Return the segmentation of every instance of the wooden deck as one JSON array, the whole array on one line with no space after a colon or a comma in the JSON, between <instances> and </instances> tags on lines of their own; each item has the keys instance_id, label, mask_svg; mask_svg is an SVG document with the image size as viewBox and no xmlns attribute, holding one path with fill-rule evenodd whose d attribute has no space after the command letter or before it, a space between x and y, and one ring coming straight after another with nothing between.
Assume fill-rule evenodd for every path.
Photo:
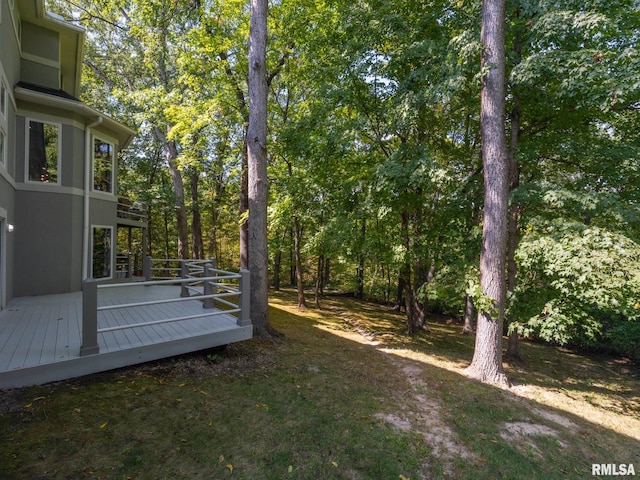
<instances>
[{"instance_id":1,"label":"wooden deck","mask_svg":"<svg viewBox=\"0 0 640 480\"><path fill-rule=\"evenodd\" d=\"M99 354L80 357L82 316L82 293L16 298L0 314L0 389L47 383L214 347L252 338L252 325L239 326L235 315L221 314L101 333L98 337ZM98 328L105 328L207 313L201 301L191 300L183 302L131 307L98 312ZM180 297L180 286L129 286L100 290L98 305L126 304Z\"/></svg>"}]
</instances>

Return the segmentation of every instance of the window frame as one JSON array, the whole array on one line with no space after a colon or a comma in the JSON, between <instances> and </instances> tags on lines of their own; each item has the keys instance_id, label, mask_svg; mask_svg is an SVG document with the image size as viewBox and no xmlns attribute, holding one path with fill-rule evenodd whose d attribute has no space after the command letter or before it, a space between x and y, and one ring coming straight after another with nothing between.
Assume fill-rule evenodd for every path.
<instances>
[{"instance_id":1,"label":"window frame","mask_svg":"<svg viewBox=\"0 0 640 480\"><path fill-rule=\"evenodd\" d=\"M6 169L7 167L7 147L8 149L7 140L7 135L5 130L0 123L0 166Z\"/></svg>"},{"instance_id":2,"label":"window frame","mask_svg":"<svg viewBox=\"0 0 640 480\"><path fill-rule=\"evenodd\" d=\"M41 185L61 186L62 170L62 123L35 118L27 117L25 120L25 167L24 171L25 177L24 179L25 183ZM36 122L45 125L49 125L56 126L58 130L57 141L57 173L55 182L46 182L35 180L31 180L29 172L30 168L30 126L31 122Z\"/></svg>"},{"instance_id":3,"label":"window frame","mask_svg":"<svg viewBox=\"0 0 640 480\"><path fill-rule=\"evenodd\" d=\"M116 143L99 135L93 134L91 142L91 169L93 181L92 180L91 191L94 192L107 195L115 195L115 179L116 157ZM109 145L111 149L110 190L102 190L96 188L96 157L95 150L96 142Z\"/></svg>"},{"instance_id":4,"label":"window frame","mask_svg":"<svg viewBox=\"0 0 640 480\"><path fill-rule=\"evenodd\" d=\"M0 65L0 142L0 166L7 167L7 149L8 147L7 143L8 137L8 109L10 99L9 96L9 89Z\"/></svg>"},{"instance_id":5,"label":"window frame","mask_svg":"<svg viewBox=\"0 0 640 480\"><path fill-rule=\"evenodd\" d=\"M91 259L91 278L98 280L109 280L114 278L114 264L113 260L114 242L114 227L110 225L105 225L91 224L91 247L90 251ZM108 261L109 268L109 276L99 277L94 276L96 266L95 262L96 258L95 245L96 231L97 229L110 230L110 239L109 262Z\"/></svg>"},{"instance_id":6,"label":"window frame","mask_svg":"<svg viewBox=\"0 0 640 480\"><path fill-rule=\"evenodd\" d=\"M4 75L3 76L0 69L0 120L6 124L8 117L9 92L9 89L6 81Z\"/></svg>"}]
</instances>

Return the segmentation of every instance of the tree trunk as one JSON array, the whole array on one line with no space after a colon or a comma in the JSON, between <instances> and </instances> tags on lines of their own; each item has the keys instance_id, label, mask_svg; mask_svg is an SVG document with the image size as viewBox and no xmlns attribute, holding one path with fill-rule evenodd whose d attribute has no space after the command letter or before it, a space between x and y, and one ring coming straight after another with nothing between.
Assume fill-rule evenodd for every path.
<instances>
[{"instance_id":1,"label":"tree trunk","mask_svg":"<svg viewBox=\"0 0 640 480\"><path fill-rule=\"evenodd\" d=\"M281 266L282 252L279 247L275 254L274 259L274 269L273 286L275 291L280 291L280 274Z\"/></svg>"},{"instance_id":2,"label":"tree trunk","mask_svg":"<svg viewBox=\"0 0 640 480\"><path fill-rule=\"evenodd\" d=\"M361 251L359 257L359 261L357 269L357 288L356 297L362 299L364 298L364 278L365 258L364 251ZM360 228L361 238L360 247L364 250L364 244L366 236L366 218L362 218L362 223Z\"/></svg>"},{"instance_id":3,"label":"tree trunk","mask_svg":"<svg viewBox=\"0 0 640 480\"><path fill-rule=\"evenodd\" d=\"M473 319L476 313L474 304L473 299L470 295L465 295L465 308L464 319L463 334L467 334L470 335L474 333L473 323Z\"/></svg>"},{"instance_id":4,"label":"tree trunk","mask_svg":"<svg viewBox=\"0 0 640 480\"><path fill-rule=\"evenodd\" d=\"M249 264L251 288L250 295L250 309L254 332L258 336L268 336L272 333L269 322L268 311L268 262L267 239L267 211L268 189L267 166L267 93L266 60L267 24L267 0L251 0L250 36L248 53L249 65L248 83L249 97L249 122L247 135L249 216L248 225Z\"/></svg>"},{"instance_id":5,"label":"tree trunk","mask_svg":"<svg viewBox=\"0 0 640 480\"><path fill-rule=\"evenodd\" d=\"M506 292L505 275L505 260L507 237L508 181L508 164L505 134L505 48L504 44L505 18L505 0L484 0L482 7L482 22L481 41L483 49L481 69L486 72L482 79L481 106L481 129L485 187L482 245L480 260L480 277L484 306L479 308L474 355L472 362L466 370L466 375L484 382L509 386L509 382L504 372L502 362L502 340Z\"/></svg>"},{"instance_id":6,"label":"tree trunk","mask_svg":"<svg viewBox=\"0 0 640 480\"><path fill-rule=\"evenodd\" d=\"M175 161L177 157L177 149L174 142L169 141L164 144L164 155L170 171L174 191L176 219L178 232L178 250L177 254L179 259L190 259L189 252L188 231L186 209L184 199L184 187L181 173L177 166Z\"/></svg>"},{"instance_id":7,"label":"tree trunk","mask_svg":"<svg viewBox=\"0 0 640 480\"><path fill-rule=\"evenodd\" d=\"M510 194L520 186L520 171L517 159L517 153L520 137L520 98L517 86L514 85L512 89L513 104L510 114L510 142L508 154L509 170L509 190ZM512 200L509 206L508 217L507 269L507 292L515 292L517 276L517 268L515 256L519 240L519 225L520 205ZM509 333L506 357L512 360L521 361L522 357L520 350L519 333L514 329ZM513 52L519 62L521 57L522 41L521 35L516 35ZM516 321L507 317L506 321Z\"/></svg>"},{"instance_id":8,"label":"tree trunk","mask_svg":"<svg viewBox=\"0 0 640 480\"><path fill-rule=\"evenodd\" d=\"M169 167L174 193L175 208L178 233L178 250L177 254L179 259L189 259L189 254L188 233L186 209L184 199L184 187L181 173L177 166L176 161L178 154L175 142L168 140L166 134L158 127L154 125L154 134L156 138L163 146L163 158Z\"/></svg>"},{"instance_id":9,"label":"tree trunk","mask_svg":"<svg viewBox=\"0 0 640 480\"><path fill-rule=\"evenodd\" d=\"M406 257L402 269L401 275L403 280L405 303L407 331L408 334L414 334L418 332L420 327L419 309L415 298L412 280L412 263L409 259L409 254L411 247L411 242L409 232L409 215L406 210L402 212L402 236L404 244Z\"/></svg>"},{"instance_id":10,"label":"tree trunk","mask_svg":"<svg viewBox=\"0 0 640 480\"><path fill-rule=\"evenodd\" d=\"M163 228L164 238L164 258L166 259L171 258L170 250L169 231L169 221L168 216L166 208L163 212L163 224L164 230Z\"/></svg>"},{"instance_id":11,"label":"tree trunk","mask_svg":"<svg viewBox=\"0 0 640 480\"><path fill-rule=\"evenodd\" d=\"M298 302L298 308L307 308L306 300L304 294L303 273L301 255L301 234L302 234L299 222L298 216L294 214L294 251L296 270L296 282Z\"/></svg>"},{"instance_id":12,"label":"tree trunk","mask_svg":"<svg viewBox=\"0 0 640 480\"><path fill-rule=\"evenodd\" d=\"M289 231L289 240L290 238L289 246L290 244L289 253L289 286L295 286L296 282L296 272L295 255L293 246L295 242L294 239L294 230L292 227Z\"/></svg>"},{"instance_id":13,"label":"tree trunk","mask_svg":"<svg viewBox=\"0 0 640 480\"><path fill-rule=\"evenodd\" d=\"M507 270L507 291L512 292L516 289L517 269L515 257L516 251L519 241L518 229L519 213L519 205L512 201L509 207L508 216ZM510 192L514 191L519 185L519 168L516 157L516 152L519 138L520 110L516 96L514 106L511 113L511 137L509 153L509 162ZM519 345L519 335L517 330L513 329L509 334L508 346L506 354L507 358L514 360L522 360Z\"/></svg>"},{"instance_id":14,"label":"tree trunk","mask_svg":"<svg viewBox=\"0 0 640 480\"><path fill-rule=\"evenodd\" d=\"M199 202L198 185L200 176L198 171L192 168L189 173L191 195L192 201L192 205L191 209L192 213L191 234L192 238L192 254L194 259L204 259L204 248L202 232L200 206Z\"/></svg>"},{"instance_id":15,"label":"tree trunk","mask_svg":"<svg viewBox=\"0 0 640 480\"><path fill-rule=\"evenodd\" d=\"M405 280L401 272L399 273L396 294L396 300L394 310L399 312L404 304L404 296Z\"/></svg>"},{"instance_id":16,"label":"tree trunk","mask_svg":"<svg viewBox=\"0 0 640 480\"><path fill-rule=\"evenodd\" d=\"M242 153L241 180L239 196L239 214L241 221L239 228L240 241L240 269L249 269L249 229L247 215L249 210L248 173L248 150L246 136L245 138Z\"/></svg>"},{"instance_id":17,"label":"tree trunk","mask_svg":"<svg viewBox=\"0 0 640 480\"><path fill-rule=\"evenodd\" d=\"M211 188L211 193L212 197L211 202L211 228L209 241L208 256L219 261L218 236L217 234L218 230L218 225L220 214L220 210L218 206L223 194L224 188L223 178L222 174L218 174L214 178Z\"/></svg>"},{"instance_id":18,"label":"tree trunk","mask_svg":"<svg viewBox=\"0 0 640 480\"><path fill-rule=\"evenodd\" d=\"M324 276L323 287L329 284L330 276L330 258L326 258L325 261L324 272ZM323 294L324 296L324 292L323 290Z\"/></svg>"},{"instance_id":19,"label":"tree trunk","mask_svg":"<svg viewBox=\"0 0 640 480\"><path fill-rule=\"evenodd\" d=\"M316 275L315 298L315 307L320 309L320 297L322 296L324 279L323 280L324 264L324 255L322 254L318 255L317 271Z\"/></svg>"}]
</instances>

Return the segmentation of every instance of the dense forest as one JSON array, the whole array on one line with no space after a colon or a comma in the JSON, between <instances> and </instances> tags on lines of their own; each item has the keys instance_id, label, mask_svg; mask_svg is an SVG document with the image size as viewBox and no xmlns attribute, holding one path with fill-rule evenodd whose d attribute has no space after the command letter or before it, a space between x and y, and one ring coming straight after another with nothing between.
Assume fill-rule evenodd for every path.
<instances>
[{"instance_id":1,"label":"dense forest","mask_svg":"<svg viewBox=\"0 0 640 480\"><path fill-rule=\"evenodd\" d=\"M272 288L296 286L301 308L313 301L318 308L328 291L348 292L407 310L407 330L428 329L428 312L439 312L465 319L465 332L473 331L477 308L488 310L479 279L484 200L480 107L482 78L493 65L481 62L481 2L452 0L272 0L269 5L266 79L268 91L268 215L269 277ZM505 3L505 125L509 196L505 275L506 279L505 333L510 334L509 354L517 356L517 335L551 342L610 350L640 359L640 5L637 0L510 0ZM140 130L136 140L120 157L120 194L147 205L151 220L150 243L153 257L215 258L221 268L238 269L246 237L249 104L247 47L250 16L248 2L237 0L55 0L48 7L87 28L83 100Z\"/></svg>"}]
</instances>

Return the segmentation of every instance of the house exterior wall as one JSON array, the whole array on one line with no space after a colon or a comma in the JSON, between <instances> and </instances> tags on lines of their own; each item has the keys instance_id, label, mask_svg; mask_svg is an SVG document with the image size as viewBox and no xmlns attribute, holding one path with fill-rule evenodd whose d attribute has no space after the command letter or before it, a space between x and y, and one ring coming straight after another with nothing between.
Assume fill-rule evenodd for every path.
<instances>
[{"instance_id":1,"label":"house exterior wall","mask_svg":"<svg viewBox=\"0 0 640 480\"><path fill-rule=\"evenodd\" d=\"M16 151L17 179L15 241L15 263L21 267L14 274L14 296L22 296L72 292L80 290L83 278L82 265L83 237L85 133L86 126L80 124L72 113L48 108L40 108L35 104L26 104L28 114L16 116L17 139L25 139L28 120L55 121L62 124L61 134L62 154L60 169L60 185L40 184L25 181L27 151L25 142L18 141ZM117 197L114 193L90 192L88 196L89 208L89 229L92 225L109 226L116 232ZM115 266L116 248L111 253L113 266ZM109 138L106 133L96 132L100 137ZM86 261L91 262L90 250ZM37 109L46 112L38 114Z\"/></svg>"},{"instance_id":2,"label":"house exterior wall","mask_svg":"<svg viewBox=\"0 0 640 480\"><path fill-rule=\"evenodd\" d=\"M16 115L16 174L15 243L14 248L15 264L21 266L13 274L14 296L40 295L76 291L81 290L82 272L83 184L84 132L73 124L73 118L65 118L62 112L44 108L45 114L39 114L37 105L27 104L28 116ZM63 122L60 136L62 149L60 172L60 186L25 182L26 158L26 122L30 119Z\"/></svg>"},{"instance_id":3,"label":"house exterior wall","mask_svg":"<svg viewBox=\"0 0 640 480\"><path fill-rule=\"evenodd\" d=\"M81 196L50 192L18 191L16 197L16 222L13 234L15 238L15 263L21 267L14 273L14 296L41 295L77 291L81 289L81 268L80 264L82 248L82 200Z\"/></svg>"},{"instance_id":4,"label":"house exterior wall","mask_svg":"<svg viewBox=\"0 0 640 480\"><path fill-rule=\"evenodd\" d=\"M59 33L33 24L28 22L22 22L22 41L21 81L30 83L54 89L60 88L60 67L59 60L60 56L59 45Z\"/></svg>"},{"instance_id":5,"label":"house exterior wall","mask_svg":"<svg viewBox=\"0 0 640 480\"><path fill-rule=\"evenodd\" d=\"M133 131L85 105L75 98L80 77L83 31L42 15L44 0L0 0L0 79L8 91L7 115L0 119L0 125L5 135L5 162L0 161L0 221L5 231L0 239L0 250L5 252L0 261L0 308L14 297L71 292L81 290L83 278L91 274L91 226L111 227L114 237L117 231L117 161L113 167L110 192L93 191L92 153L94 136L112 144L115 151L130 141ZM59 125L60 159L56 182L38 181L28 181L28 161L27 132L30 120ZM116 270L116 245L111 250L112 273ZM6 232L7 223L14 227L12 232Z\"/></svg>"},{"instance_id":6,"label":"house exterior wall","mask_svg":"<svg viewBox=\"0 0 640 480\"><path fill-rule=\"evenodd\" d=\"M15 295L12 281L15 269L15 236L6 230L7 224L15 225L15 161L14 157L15 149L15 102L12 91L12 86L19 80L20 72L20 50L17 32L19 27L19 19L15 4L11 7L10 2L0 1L0 81L4 82L7 91L6 116L0 128L4 128L5 140L5 152L4 165L0 160L0 215L5 232L0 233L1 237L0 242L0 286L0 308L6 305Z\"/></svg>"},{"instance_id":7,"label":"house exterior wall","mask_svg":"<svg viewBox=\"0 0 640 480\"><path fill-rule=\"evenodd\" d=\"M0 309L14 297L14 291L12 279L14 274L14 260L13 253L15 250L15 236L11 233L5 230L5 232L0 232L0 259L1 267L4 271L0 273L5 275L0 280ZM13 225L15 221L14 194L14 190L12 184L4 177L0 175L0 220L4 228L9 224Z\"/></svg>"}]
</instances>

